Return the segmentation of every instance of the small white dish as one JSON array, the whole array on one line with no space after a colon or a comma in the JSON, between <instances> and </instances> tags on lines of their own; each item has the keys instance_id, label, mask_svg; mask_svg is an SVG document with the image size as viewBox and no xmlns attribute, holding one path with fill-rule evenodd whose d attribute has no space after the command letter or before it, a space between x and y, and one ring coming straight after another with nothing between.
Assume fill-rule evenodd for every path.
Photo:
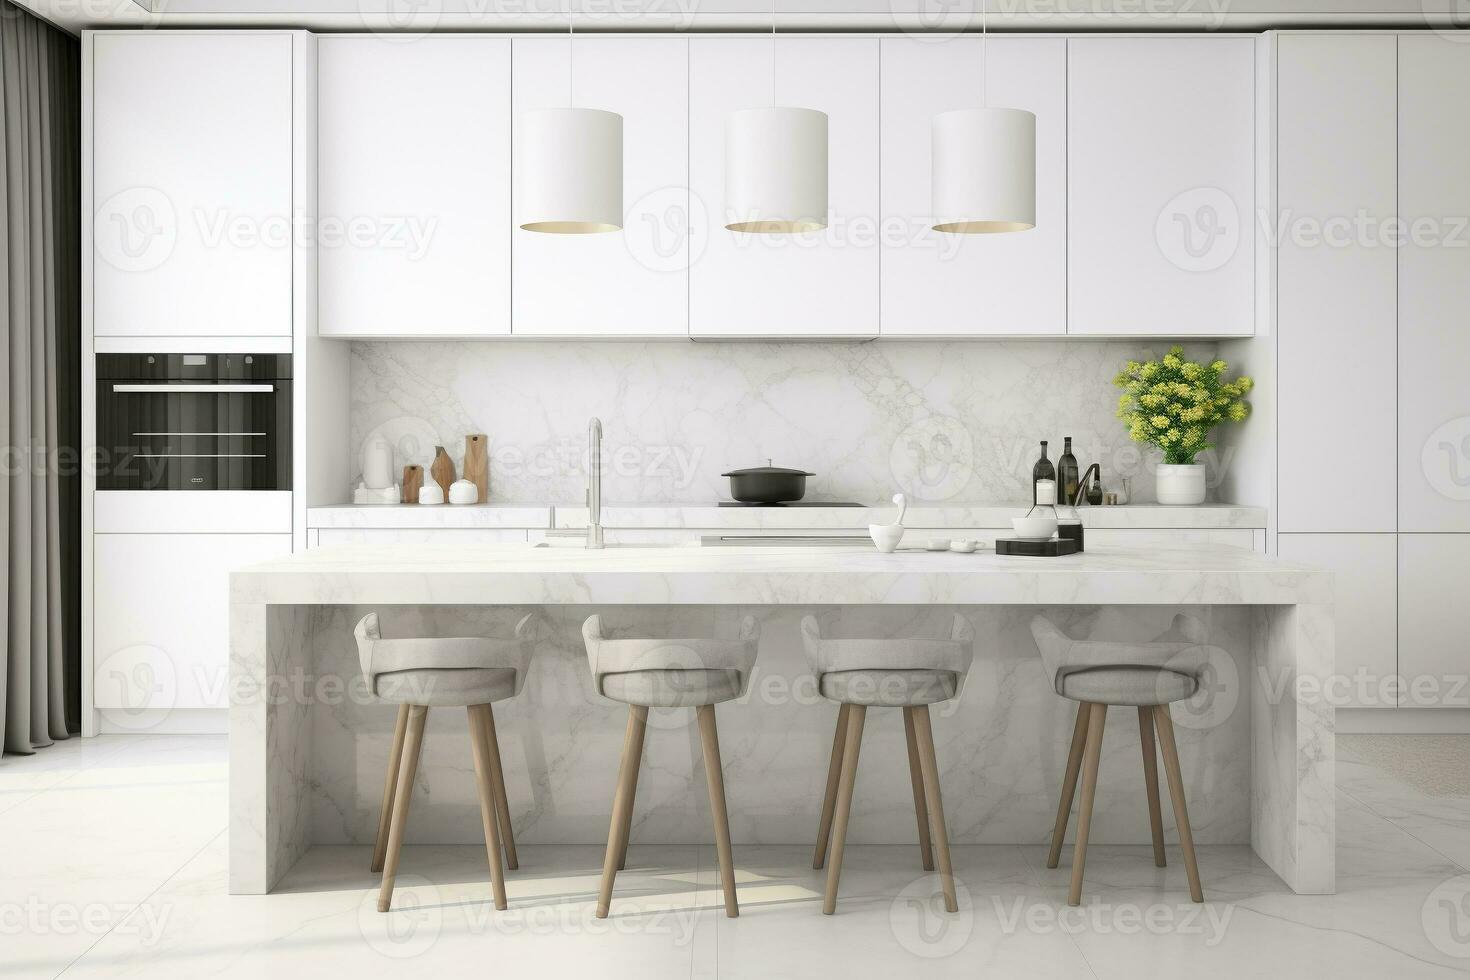
<instances>
[{"instance_id":1,"label":"small white dish","mask_svg":"<svg viewBox=\"0 0 1470 980\"><path fill-rule=\"evenodd\" d=\"M965 554L974 553L977 547L977 542L969 539L964 539L960 540L954 540L949 543L949 550L953 552Z\"/></svg>"},{"instance_id":2,"label":"small white dish","mask_svg":"<svg viewBox=\"0 0 1470 980\"><path fill-rule=\"evenodd\" d=\"M469 480L457 480L450 485L449 492L449 503L455 505L463 505L474 504L478 502L478 487Z\"/></svg>"},{"instance_id":3,"label":"small white dish","mask_svg":"<svg viewBox=\"0 0 1470 980\"><path fill-rule=\"evenodd\" d=\"M1011 522L1017 538L1028 540L1047 540L1056 535L1059 522L1054 518L1042 517L1014 517Z\"/></svg>"},{"instance_id":4,"label":"small white dish","mask_svg":"<svg viewBox=\"0 0 1470 980\"><path fill-rule=\"evenodd\" d=\"M927 550L932 552L947 551L951 548L949 539L941 538L932 538L927 540L926 545Z\"/></svg>"},{"instance_id":5,"label":"small white dish","mask_svg":"<svg viewBox=\"0 0 1470 980\"><path fill-rule=\"evenodd\" d=\"M880 552L891 553L895 551L903 537L904 529L901 524L892 524L886 525L870 524L868 528L870 536Z\"/></svg>"},{"instance_id":6,"label":"small white dish","mask_svg":"<svg viewBox=\"0 0 1470 980\"><path fill-rule=\"evenodd\" d=\"M419 504L425 506L441 505L445 503L443 488L437 483L431 481L419 489Z\"/></svg>"}]
</instances>

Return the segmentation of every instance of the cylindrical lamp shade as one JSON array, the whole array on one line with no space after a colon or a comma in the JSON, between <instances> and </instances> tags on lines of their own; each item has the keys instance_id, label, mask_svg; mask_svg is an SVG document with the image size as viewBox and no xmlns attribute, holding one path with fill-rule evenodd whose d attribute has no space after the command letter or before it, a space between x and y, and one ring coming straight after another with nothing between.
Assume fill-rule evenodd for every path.
<instances>
[{"instance_id":1,"label":"cylindrical lamp shade","mask_svg":"<svg viewBox=\"0 0 1470 980\"><path fill-rule=\"evenodd\" d=\"M519 227L528 231L566 234L581 234L616 231L623 227L623 117L615 112L583 108L526 110L521 116L519 186Z\"/></svg>"},{"instance_id":2,"label":"cylindrical lamp shade","mask_svg":"<svg viewBox=\"0 0 1470 980\"><path fill-rule=\"evenodd\" d=\"M819 230L827 227L828 203L828 116L823 112L804 108L766 107L736 111L728 117L726 131L725 198L728 230L748 233L787 234Z\"/></svg>"},{"instance_id":3,"label":"cylindrical lamp shade","mask_svg":"<svg viewBox=\"0 0 1470 980\"><path fill-rule=\"evenodd\" d=\"M1035 227L1035 114L1014 108L982 108L952 111L935 115L932 124L932 205L935 231L968 234L1022 231Z\"/></svg>"}]
</instances>

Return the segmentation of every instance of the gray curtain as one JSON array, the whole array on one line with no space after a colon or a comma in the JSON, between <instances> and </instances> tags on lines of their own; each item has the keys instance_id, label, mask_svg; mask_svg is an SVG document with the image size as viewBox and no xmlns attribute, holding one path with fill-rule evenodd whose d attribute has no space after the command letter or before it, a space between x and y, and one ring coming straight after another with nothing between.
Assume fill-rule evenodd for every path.
<instances>
[{"instance_id":1,"label":"gray curtain","mask_svg":"<svg viewBox=\"0 0 1470 980\"><path fill-rule=\"evenodd\" d=\"M68 735L68 702L74 702L78 669L78 470L76 425L79 418L79 52L76 40L10 3L0 0L0 265L0 378L7 385L0 397L0 430L5 456L0 462L0 535L7 558L0 573L0 715L4 752L28 753Z\"/></svg>"}]
</instances>

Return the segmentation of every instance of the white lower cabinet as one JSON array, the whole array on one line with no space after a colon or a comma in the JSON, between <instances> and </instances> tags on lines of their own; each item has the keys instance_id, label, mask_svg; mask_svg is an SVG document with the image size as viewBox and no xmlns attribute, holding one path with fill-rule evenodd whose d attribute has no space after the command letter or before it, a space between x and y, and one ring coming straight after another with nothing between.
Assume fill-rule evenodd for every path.
<instances>
[{"instance_id":1,"label":"white lower cabinet","mask_svg":"<svg viewBox=\"0 0 1470 980\"><path fill-rule=\"evenodd\" d=\"M1399 703L1406 707L1446 706L1470 707L1470 687L1465 680L1470 672L1470 643L1467 639L1465 602L1466 583L1470 581L1470 534L1399 534L1399 620L1398 625L1399 669L1406 682Z\"/></svg>"},{"instance_id":2,"label":"white lower cabinet","mask_svg":"<svg viewBox=\"0 0 1470 980\"><path fill-rule=\"evenodd\" d=\"M323 528L312 532L314 546L323 547L360 544L381 545L460 545L522 543L527 541L526 529L505 528Z\"/></svg>"},{"instance_id":3,"label":"white lower cabinet","mask_svg":"<svg viewBox=\"0 0 1470 980\"><path fill-rule=\"evenodd\" d=\"M104 533L94 535L94 700L104 719L104 730L148 731L162 724L172 710L229 707L229 573L236 568L292 553L292 534L196 534Z\"/></svg>"},{"instance_id":4,"label":"white lower cabinet","mask_svg":"<svg viewBox=\"0 0 1470 980\"><path fill-rule=\"evenodd\" d=\"M1283 533L1278 536L1278 551L1280 558L1322 566L1333 571L1335 578L1336 667L1334 671L1336 690L1328 692L1337 707L1396 707L1398 699L1396 679L1399 671L1397 580L1398 571L1397 536L1390 533Z\"/></svg>"},{"instance_id":5,"label":"white lower cabinet","mask_svg":"<svg viewBox=\"0 0 1470 980\"><path fill-rule=\"evenodd\" d=\"M1085 530L1085 545L1132 548L1175 548L1191 545L1238 547L1249 550L1255 548L1255 532L1251 529L1113 529L1102 528Z\"/></svg>"}]
</instances>

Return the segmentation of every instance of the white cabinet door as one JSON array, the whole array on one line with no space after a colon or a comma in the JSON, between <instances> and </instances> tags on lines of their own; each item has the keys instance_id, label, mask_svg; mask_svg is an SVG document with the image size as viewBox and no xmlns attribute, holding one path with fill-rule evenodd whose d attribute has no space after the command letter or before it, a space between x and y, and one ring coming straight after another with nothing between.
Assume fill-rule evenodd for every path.
<instances>
[{"instance_id":1,"label":"white cabinet door","mask_svg":"<svg viewBox=\"0 0 1470 980\"><path fill-rule=\"evenodd\" d=\"M1278 212L1274 225L1278 236L1278 412L1280 531L1392 532L1397 529L1396 380L1383 372L1395 361L1397 281L1395 250L1377 236L1396 215L1397 50L1393 35L1285 35L1278 41ZM1345 437L1350 440L1353 463L1352 494L1323 492L1332 476L1324 471L1322 456L1311 448Z\"/></svg>"},{"instance_id":2,"label":"white cabinet door","mask_svg":"<svg viewBox=\"0 0 1470 980\"><path fill-rule=\"evenodd\" d=\"M518 216L513 231L513 334L533 336L685 336L688 332L689 203L688 198L688 39L681 37L577 38L572 50L576 106L614 111L623 116L624 227L621 232L579 235L547 234L520 230ZM568 41L564 38L517 38L513 41L514 145L519 145L519 121L524 110L568 106ZM527 176L516 169L514 192Z\"/></svg>"},{"instance_id":3,"label":"white cabinet door","mask_svg":"<svg viewBox=\"0 0 1470 980\"><path fill-rule=\"evenodd\" d=\"M1406 229L1404 245L1398 249L1399 383L1399 531L1470 531L1470 383L1466 382L1470 355L1470 227L1470 115L1466 111L1465 94L1470 91L1470 46L1432 34L1399 37L1399 212ZM1364 385L1381 384L1381 364L1363 360Z\"/></svg>"},{"instance_id":4,"label":"white cabinet door","mask_svg":"<svg viewBox=\"0 0 1470 980\"><path fill-rule=\"evenodd\" d=\"M1255 532L1250 529L1173 529L1169 528L1141 529L1096 528L1084 530L1084 546L1134 548L1183 548L1195 545L1235 547L1251 550L1255 545Z\"/></svg>"},{"instance_id":5,"label":"white cabinet door","mask_svg":"<svg viewBox=\"0 0 1470 980\"><path fill-rule=\"evenodd\" d=\"M1068 43L1068 330L1075 334L1130 335L1248 335L1254 332L1254 41L1249 38L1189 37L1069 38Z\"/></svg>"},{"instance_id":6,"label":"white cabinet door","mask_svg":"<svg viewBox=\"0 0 1470 980\"><path fill-rule=\"evenodd\" d=\"M94 701L116 728L147 728L169 709L228 708L229 572L239 567L292 553L291 534L98 534L94 536Z\"/></svg>"},{"instance_id":7,"label":"white cabinet door","mask_svg":"<svg viewBox=\"0 0 1470 980\"><path fill-rule=\"evenodd\" d=\"M1465 680L1470 673L1470 641L1466 626L1465 605L1465 583L1470 581L1470 536L1458 534L1400 534L1399 539L1399 665L1405 684L1399 703L1403 706L1470 706L1470 693Z\"/></svg>"},{"instance_id":8,"label":"white cabinet door","mask_svg":"<svg viewBox=\"0 0 1470 980\"><path fill-rule=\"evenodd\" d=\"M510 333L510 40L483 36L427 36L412 41L363 35L321 38L319 48L319 331L326 336L484 336Z\"/></svg>"},{"instance_id":9,"label":"white cabinet door","mask_svg":"<svg viewBox=\"0 0 1470 980\"><path fill-rule=\"evenodd\" d=\"M691 240L690 325L694 336L818 336L875 337L879 331L879 154L878 39L869 37L811 38L786 36L774 44L776 101L781 105L821 110L829 115L829 227L823 231L794 235L740 234L726 230L725 173L726 119L733 111L772 104L772 41L764 38L693 37L690 41L690 164L691 204L695 233Z\"/></svg>"},{"instance_id":10,"label":"white cabinet door","mask_svg":"<svg viewBox=\"0 0 1470 980\"><path fill-rule=\"evenodd\" d=\"M292 36L288 33L178 33L156 31L97 35L93 46L92 123L94 329L97 336L291 336L293 199L292 192Z\"/></svg>"},{"instance_id":11,"label":"white cabinet door","mask_svg":"<svg viewBox=\"0 0 1470 980\"><path fill-rule=\"evenodd\" d=\"M423 544L452 547L527 542L528 532L524 529L492 528L322 528L317 531L316 547L326 547L348 545L390 545Z\"/></svg>"},{"instance_id":12,"label":"white cabinet door","mask_svg":"<svg viewBox=\"0 0 1470 980\"><path fill-rule=\"evenodd\" d=\"M1336 668L1333 673L1335 689L1328 692L1339 706L1392 707L1397 705L1398 639L1397 575L1398 571L1397 541L1395 534L1281 534L1277 537L1280 558L1313 564L1333 570L1335 577Z\"/></svg>"},{"instance_id":13,"label":"white cabinet door","mask_svg":"<svg viewBox=\"0 0 1470 980\"><path fill-rule=\"evenodd\" d=\"M881 332L883 336L1061 335L1066 331L1066 42L1063 38L995 38L983 44L974 37L953 37L938 44L933 38L887 38L882 40L882 209ZM931 184L931 127L934 114L986 105L1022 108L1036 113L1036 228L1020 233L964 235L945 234L932 231Z\"/></svg>"}]
</instances>

